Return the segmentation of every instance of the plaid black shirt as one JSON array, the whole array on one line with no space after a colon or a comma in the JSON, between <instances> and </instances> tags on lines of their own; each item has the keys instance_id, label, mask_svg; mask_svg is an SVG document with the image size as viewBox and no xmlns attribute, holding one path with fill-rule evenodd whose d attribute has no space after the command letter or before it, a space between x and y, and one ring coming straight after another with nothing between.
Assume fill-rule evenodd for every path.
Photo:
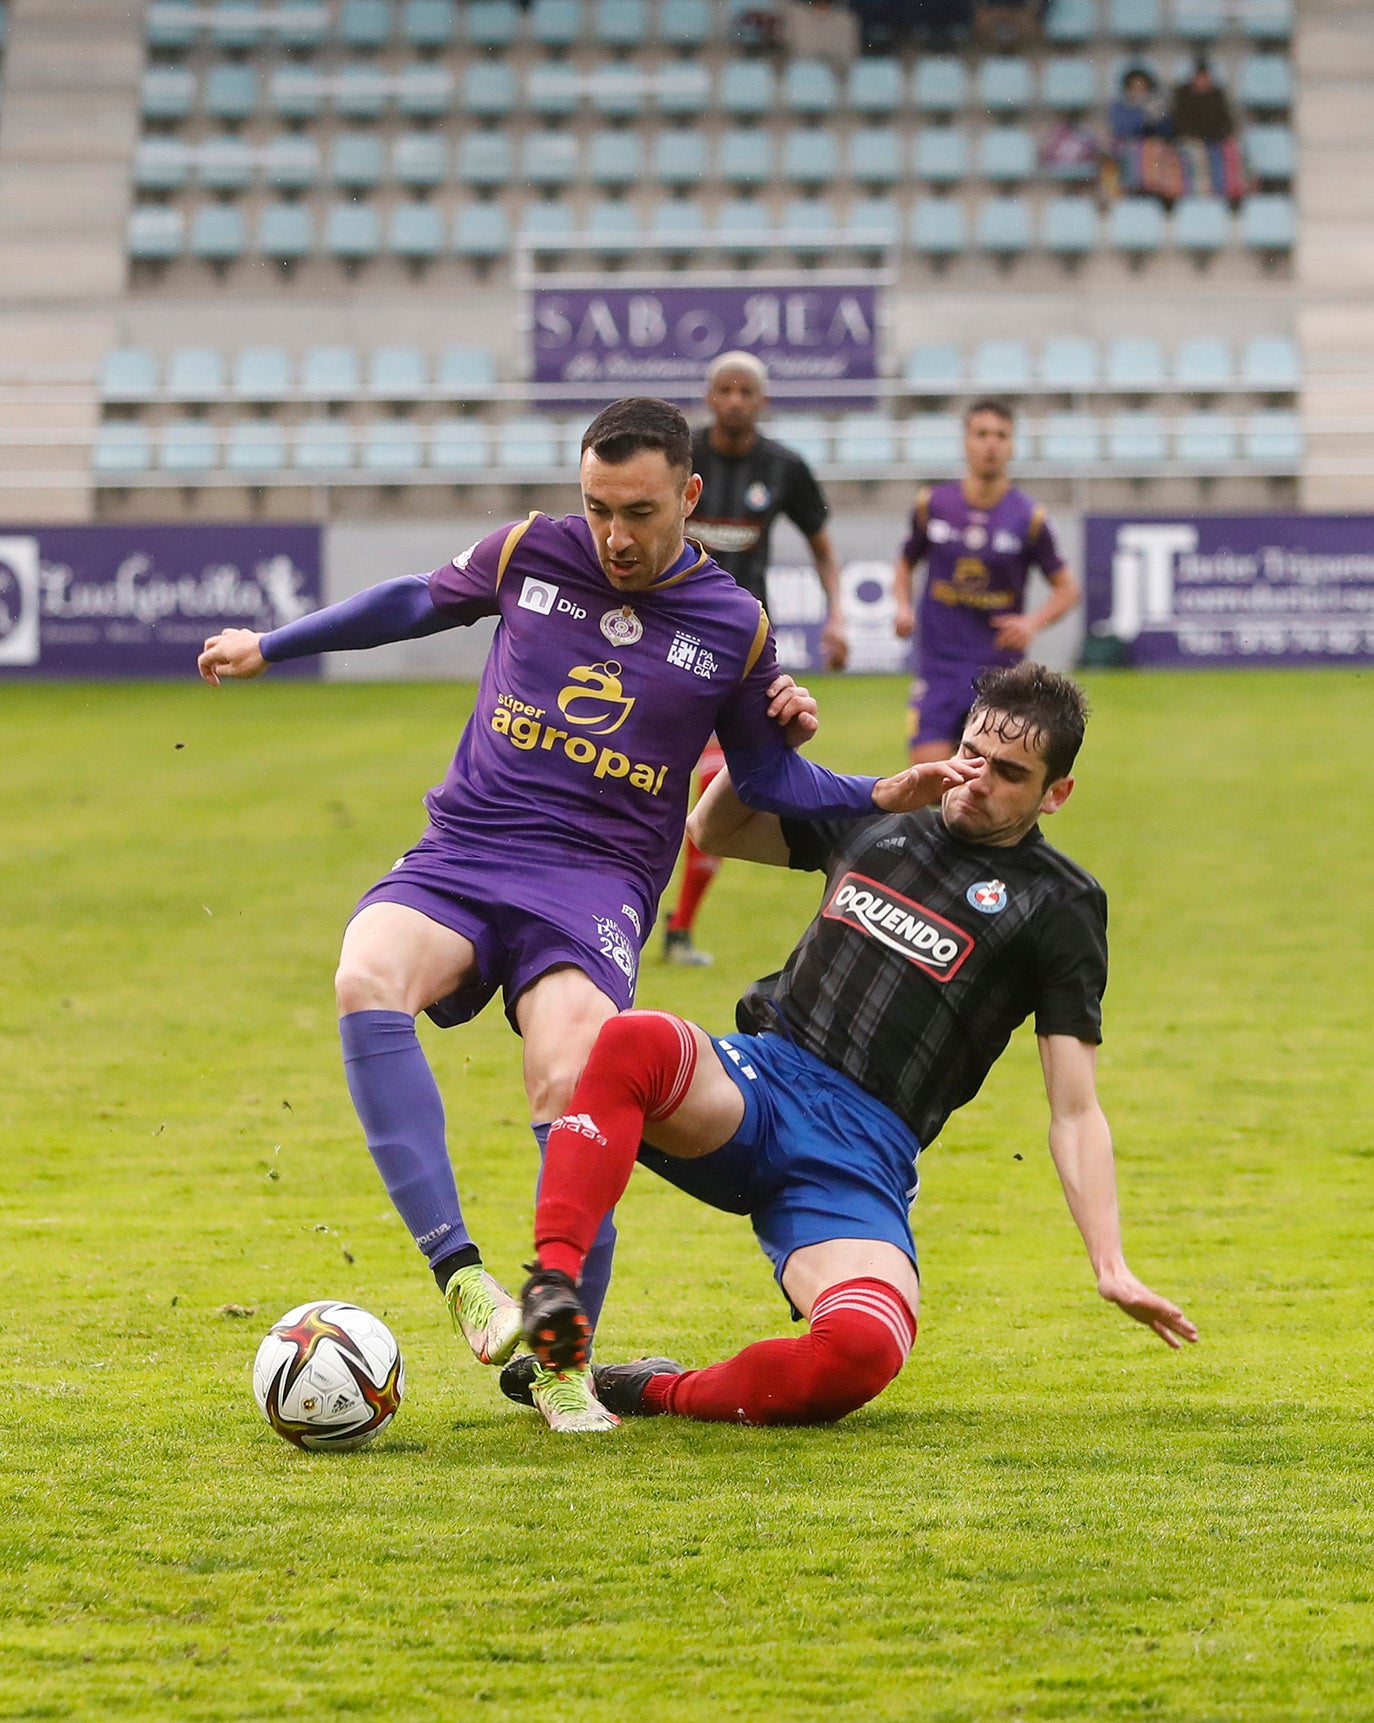
<instances>
[{"instance_id":1,"label":"plaid black shirt","mask_svg":"<svg viewBox=\"0 0 1374 1723\"><path fill-rule=\"evenodd\" d=\"M687 525L688 536L699 540L744 589L766 604L766 578L772 522L780 512L790 518L808 540L824 526L829 514L827 502L807 463L799 454L775 440L760 435L746 456L724 457L711 448L709 427L698 431L693 437L693 465L704 481L701 498Z\"/></svg>"},{"instance_id":2,"label":"plaid black shirt","mask_svg":"<svg viewBox=\"0 0 1374 1723\"><path fill-rule=\"evenodd\" d=\"M855 823L782 822L793 868L826 871L827 887L821 908L781 973L754 984L741 1000L736 1020L742 1032L779 1031L881 1101L911 1127L922 1144L933 1142L950 1114L974 1096L1016 1027L1033 1013L1038 1035L1065 1034L1096 1044L1101 1038L1101 1001L1107 978L1106 896L1093 877L1047 843L1036 827L1012 848L972 846L950 835L934 808L907 815L880 815Z\"/></svg>"}]
</instances>

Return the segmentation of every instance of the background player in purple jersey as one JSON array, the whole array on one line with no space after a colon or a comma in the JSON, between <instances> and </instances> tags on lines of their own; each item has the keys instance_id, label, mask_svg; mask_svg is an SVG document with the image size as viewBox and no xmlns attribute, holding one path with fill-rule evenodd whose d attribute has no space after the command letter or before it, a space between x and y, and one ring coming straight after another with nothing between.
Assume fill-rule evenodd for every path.
<instances>
[{"instance_id":1,"label":"background player in purple jersey","mask_svg":"<svg viewBox=\"0 0 1374 1723\"><path fill-rule=\"evenodd\" d=\"M1044 509L1012 485L1007 472L1013 453L1014 421L1010 407L998 399L975 400L965 415L965 479L921 490L894 574L895 630L902 639L917 634L917 665L910 706L908 739L914 764L940 759L953 752L972 702L972 683L982 668L1017 664L1038 632L1073 609L1081 600L1080 585L1062 557ZM1051 594L1033 613L1024 610L1027 575L1036 566L1050 582ZM918 619L912 603L913 569L924 562L926 571Z\"/></svg>"},{"instance_id":2,"label":"background player in purple jersey","mask_svg":"<svg viewBox=\"0 0 1374 1723\"><path fill-rule=\"evenodd\" d=\"M814 728L813 703L787 679L779 691L774 646L761 606L683 535L697 492L686 419L667 403L639 398L608 406L585 434L581 473L585 514L556 521L541 515L499 529L430 575L397 578L266 635L233 628L208 640L198 665L207 681L257 676L274 660L431 634L493 614L500 618L471 715L445 781L426 797L430 824L417 845L362 900L345 933L336 981L344 1059L352 1098L385 1186L445 1293L455 1324L483 1363L507 1357L518 1333L518 1308L488 1273L463 1221L446 1144L443 1104L414 1028L421 1009L444 1027L472 1018L500 988L512 1023L524 1039L524 1079L540 1148L603 1021L632 1003L640 948L681 841L692 764L714 728L745 794L768 806L844 818L903 802L907 779L840 778L793 753L776 719L792 721L797 741ZM598 1239L591 1300L604 1296L615 1236L611 1226Z\"/></svg>"},{"instance_id":3,"label":"background player in purple jersey","mask_svg":"<svg viewBox=\"0 0 1374 1723\"><path fill-rule=\"evenodd\" d=\"M721 353L707 369L705 402L712 420L693 434L692 465L703 486L692 519L692 533L744 589L766 604L766 580L772 524L780 513L790 519L808 541L827 603L827 618L820 641L825 666L840 670L848 660L848 645L840 599L840 569L828 529L829 505L807 463L796 451L760 433L757 425L768 404L766 367L757 356L744 350ZM721 863L718 857L704 855L689 839L685 845L679 892L665 931L664 956L671 962L701 965L712 960L693 943L694 920ZM697 764L699 794L725 762L714 741Z\"/></svg>"},{"instance_id":4,"label":"background player in purple jersey","mask_svg":"<svg viewBox=\"0 0 1374 1723\"><path fill-rule=\"evenodd\" d=\"M848 823L779 820L744 807L723 772L691 819L701 843L764 863L826 871L825 901L781 973L755 985L741 1002L740 1033L716 1038L665 1012L630 1012L605 1025L551 1143L536 1220L537 1263L524 1292L526 1333L534 1353L509 1365L501 1382L509 1397L535 1404L534 1357L570 1376L584 1370L589 1331L575 1288L584 1250L639 1159L701 1201L749 1216L784 1293L810 1329L802 1338L759 1342L723 1363L690 1372L663 1358L593 1369L605 1429L626 1413L761 1424L832 1422L876 1396L901 1369L915 1337L920 1286L907 1208L916 1193L918 1153L978 1090L1018 1023L1033 1014L1050 1110L1049 1147L1102 1296L1173 1346L1197 1339L1193 1323L1127 1268L1120 1234L1110 1132L1095 1091L1095 1063L1107 966L1105 897L1095 879L1044 841L1037 822L1067 800L1086 710L1080 690L1067 678L1030 664L983 674L957 758L914 768L936 808Z\"/></svg>"}]
</instances>

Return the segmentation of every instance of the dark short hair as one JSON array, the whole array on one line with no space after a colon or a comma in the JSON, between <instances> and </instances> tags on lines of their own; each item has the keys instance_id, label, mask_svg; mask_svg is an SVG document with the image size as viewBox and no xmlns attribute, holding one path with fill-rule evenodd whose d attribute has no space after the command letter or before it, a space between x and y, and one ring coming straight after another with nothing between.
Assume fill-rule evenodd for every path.
<instances>
[{"instance_id":1,"label":"dark short hair","mask_svg":"<svg viewBox=\"0 0 1374 1723\"><path fill-rule=\"evenodd\" d=\"M1028 736L1045 764L1048 784L1066 776L1071 771L1084 736L1088 707L1085 692L1074 680L1028 660L1008 668L985 669L974 681L975 701L969 715L969 724L977 728L990 727L1006 741Z\"/></svg>"},{"instance_id":2,"label":"dark short hair","mask_svg":"<svg viewBox=\"0 0 1374 1723\"><path fill-rule=\"evenodd\" d=\"M1009 402L1004 398L992 396L984 396L976 399L966 408L963 421L967 425L975 415L982 413L992 413L1009 423L1015 423L1015 413Z\"/></svg>"},{"instance_id":3,"label":"dark short hair","mask_svg":"<svg viewBox=\"0 0 1374 1723\"><path fill-rule=\"evenodd\" d=\"M611 465L621 465L642 450L657 449L663 453L669 466L690 474L692 466L692 444L690 427L683 412L671 403L652 397L630 397L613 402L603 409L588 427L582 439L581 451L593 450L599 459Z\"/></svg>"}]
</instances>

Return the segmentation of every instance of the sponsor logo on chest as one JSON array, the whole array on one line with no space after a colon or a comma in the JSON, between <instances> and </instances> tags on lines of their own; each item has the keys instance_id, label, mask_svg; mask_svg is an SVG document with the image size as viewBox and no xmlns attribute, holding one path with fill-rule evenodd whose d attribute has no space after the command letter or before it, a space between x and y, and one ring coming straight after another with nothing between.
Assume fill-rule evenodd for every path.
<instances>
[{"instance_id":1,"label":"sponsor logo on chest","mask_svg":"<svg viewBox=\"0 0 1374 1723\"><path fill-rule=\"evenodd\" d=\"M845 873L833 890L823 910L823 917L849 925L900 955L942 984L952 979L972 951L976 942L970 934L917 902L859 873Z\"/></svg>"}]
</instances>

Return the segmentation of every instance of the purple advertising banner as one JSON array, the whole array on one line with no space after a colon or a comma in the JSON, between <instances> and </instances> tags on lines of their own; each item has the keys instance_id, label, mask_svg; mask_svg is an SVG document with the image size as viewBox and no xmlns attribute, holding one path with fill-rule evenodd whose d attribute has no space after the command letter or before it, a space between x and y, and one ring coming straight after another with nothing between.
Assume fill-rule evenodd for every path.
<instances>
[{"instance_id":1,"label":"purple advertising banner","mask_svg":"<svg viewBox=\"0 0 1374 1723\"><path fill-rule=\"evenodd\" d=\"M148 525L0 527L0 679L71 678L99 679L192 677L204 638L228 626L266 632L321 605L321 531L316 525ZM318 659L282 663L275 675L318 676Z\"/></svg>"},{"instance_id":2,"label":"purple advertising banner","mask_svg":"<svg viewBox=\"0 0 1374 1723\"><path fill-rule=\"evenodd\" d=\"M1140 667L1294 666L1363 663L1374 661L1374 516L1276 515L1167 517L1090 516L1085 519L1086 620L1089 635L1121 641L1128 661Z\"/></svg>"},{"instance_id":3,"label":"purple advertising banner","mask_svg":"<svg viewBox=\"0 0 1374 1723\"><path fill-rule=\"evenodd\" d=\"M853 278L741 283L718 282L580 286L541 284L531 289L531 373L536 402L548 411L595 404L623 395L652 394L686 404L700 399L707 365L722 352L743 349L755 354L768 366L771 396L779 407L819 404L872 405L877 367L878 287L872 278Z\"/></svg>"}]
</instances>

